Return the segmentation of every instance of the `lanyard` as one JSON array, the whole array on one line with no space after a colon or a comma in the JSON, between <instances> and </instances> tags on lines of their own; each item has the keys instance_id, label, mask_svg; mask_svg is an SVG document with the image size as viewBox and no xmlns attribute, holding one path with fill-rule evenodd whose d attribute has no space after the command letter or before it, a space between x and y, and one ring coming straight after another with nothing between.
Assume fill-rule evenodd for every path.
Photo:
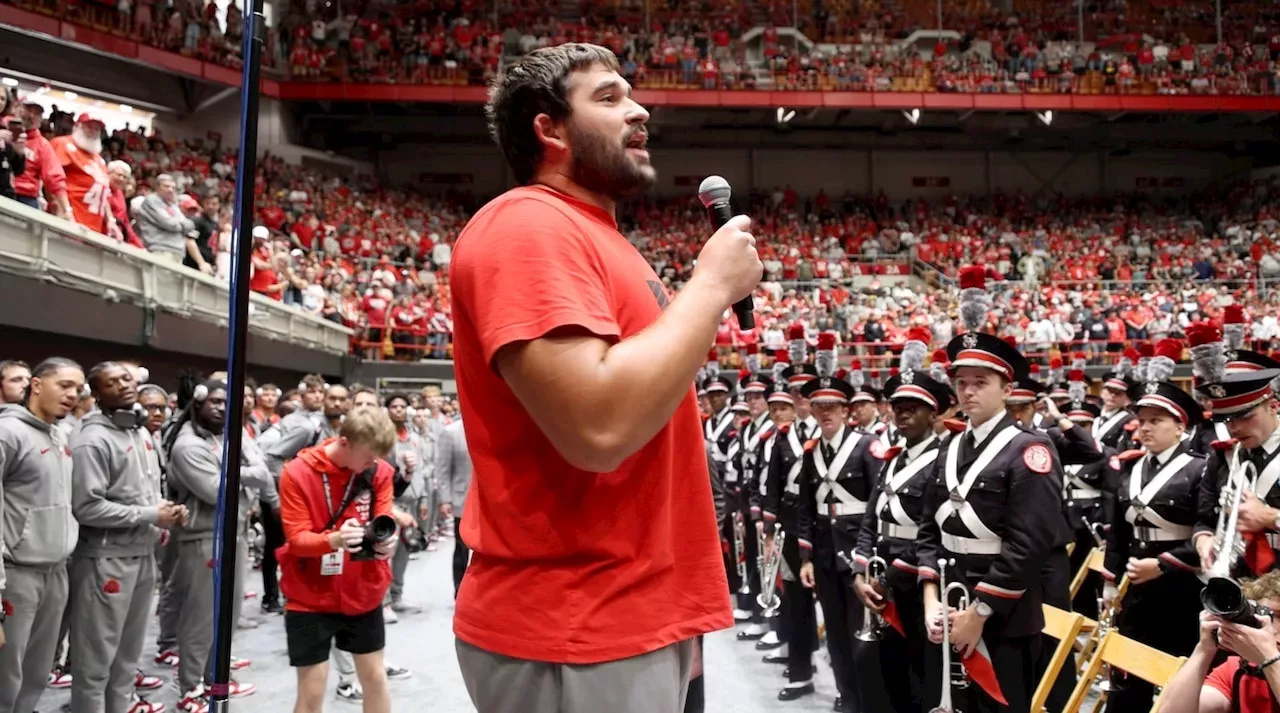
<instances>
[{"instance_id":1,"label":"lanyard","mask_svg":"<svg viewBox=\"0 0 1280 713\"><path fill-rule=\"evenodd\" d=\"M355 482L358 475L353 473L347 484L346 489L340 502L340 511L335 513L331 498L327 473L322 473L322 479L325 496L324 500L329 513L331 522L330 527L334 525L342 510L345 510L349 503Z\"/></svg>"}]
</instances>

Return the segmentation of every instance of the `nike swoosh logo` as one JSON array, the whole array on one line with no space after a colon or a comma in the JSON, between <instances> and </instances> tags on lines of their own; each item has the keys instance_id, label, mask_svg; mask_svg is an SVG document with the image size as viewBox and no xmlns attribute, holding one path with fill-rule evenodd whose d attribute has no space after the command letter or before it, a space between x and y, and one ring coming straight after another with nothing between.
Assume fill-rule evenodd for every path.
<instances>
[{"instance_id":1,"label":"nike swoosh logo","mask_svg":"<svg viewBox=\"0 0 1280 713\"><path fill-rule=\"evenodd\" d=\"M40 454L42 455L47 454L50 450L50 448L45 448L41 450Z\"/></svg>"}]
</instances>

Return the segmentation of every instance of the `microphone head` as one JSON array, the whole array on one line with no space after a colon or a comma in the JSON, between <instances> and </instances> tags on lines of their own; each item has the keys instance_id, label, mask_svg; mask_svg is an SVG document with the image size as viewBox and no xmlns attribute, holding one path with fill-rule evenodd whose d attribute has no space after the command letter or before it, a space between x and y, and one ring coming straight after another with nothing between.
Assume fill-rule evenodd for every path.
<instances>
[{"instance_id":1,"label":"microphone head","mask_svg":"<svg viewBox=\"0 0 1280 713\"><path fill-rule=\"evenodd\" d=\"M727 180L717 175L712 175L704 179L701 183L698 190L698 196L705 208L722 202L727 203L731 197L731 187Z\"/></svg>"}]
</instances>

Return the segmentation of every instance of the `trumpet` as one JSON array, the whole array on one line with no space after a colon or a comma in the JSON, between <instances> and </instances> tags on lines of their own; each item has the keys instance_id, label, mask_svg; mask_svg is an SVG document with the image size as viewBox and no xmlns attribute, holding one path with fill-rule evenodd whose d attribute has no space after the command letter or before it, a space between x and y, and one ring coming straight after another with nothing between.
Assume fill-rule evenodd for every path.
<instances>
[{"instance_id":1,"label":"trumpet","mask_svg":"<svg viewBox=\"0 0 1280 713\"><path fill-rule=\"evenodd\" d=\"M750 590L748 579L747 557L745 548L746 536L745 522L741 511L735 511L733 516L734 552L736 559L736 570L740 580L739 595L748 595Z\"/></svg>"},{"instance_id":2,"label":"trumpet","mask_svg":"<svg viewBox=\"0 0 1280 713\"><path fill-rule=\"evenodd\" d=\"M1257 626L1251 602L1245 597L1239 584L1231 576L1231 570L1244 554L1246 545L1241 539L1237 530L1240 504L1246 489L1252 491L1257 474L1256 466L1250 461L1239 462L1239 448L1237 444L1232 458L1233 466L1228 473L1228 481L1221 492L1219 520L1214 535L1214 564L1204 576L1205 586L1201 592L1201 602L1206 610L1224 619L1251 626Z\"/></svg>"},{"instance_id":3,"label":"trumpet","mask_svg":"<svg viewBox=\"0 0 1280 713\"><path fill-rule=\"evenodd\" d=\"M1097 547L1105 550L1106 546L1106 542L1105 538L1101 533L1104 526L1102 522L1091 522L1083 515L1081 515L1081 520L1094 539Z\"/></svg>"},{"instance_id":4,"label":"trumpet","mask_svg":"<svg viewBox=\"0 0 1280 713\"><path fill-rule=\"evenodd\" d=\"M761 583L761 593L757 596L756 601L765 617L773 617L781 606L781 599L777 592L776 582L782 559L782 550L785 540L785 535L781 530L781 523L775 523L773 532L774 542L773 552L766 558L767 541L762 532L759 537L759 567Z\"/></svg>"},{"instance_id":5,"label":"trumpet","mask_svg":"<svg viewBox=\"0 0 1280 713\"><path fill-rule=\"evenodd\" d=\"M942 685L940 704L929 713L961 713L954 706L952 699L952 688L963 689L968 687L968 679L961 660L952 661L949 618L948 613L950 596L953 591L959 591L958 609L963 610L969 606L969 593L967 587L961 582L954 582L949 585L946 581L946 569L948 565L955 565L955 559L947 560L939 560L939 575L943 608L942 620L943 636L942 648L943 662L942 668L947 678Z\"/></svg>"},{"instance_id":6,"label":"trumpet","mask_svg":"<svg viewBox=\"0 0 1280 713\"><path fill-rule=\"evenodd\" d=\"M882 640L887 624L879 612L867 609L863 625L854 635L857 640L865 642L877 642ZM885 582L885 577L888 570L887 562L878 555L873 555L868 561L866 575L869 581L877 584L887 597L889 591Z\"/></svg>"}]
</instances>

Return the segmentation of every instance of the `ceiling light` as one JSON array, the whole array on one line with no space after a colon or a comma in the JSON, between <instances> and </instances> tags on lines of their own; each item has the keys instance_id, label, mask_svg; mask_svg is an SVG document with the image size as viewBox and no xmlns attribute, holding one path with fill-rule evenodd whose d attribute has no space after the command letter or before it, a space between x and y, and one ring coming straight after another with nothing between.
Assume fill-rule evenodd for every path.
<instances>
[{"instance_id":1,"label":"ceiling light","mask_svg":"<svg viewBox=\"0 0 1280 713\"><path fill-rule=\"evenodd\" d=\"M64 94L65 98L73 101L77 99L78 95L74 92L69 91L65 91Z\"/></svg>"},{"instance_id":2,"label":"ceiling light","mask_svg":"<svg viewBox=\"0 0 1280 713\"><path fill-rule=\"evenodd\" d=\"M908 112L903 110L902 115L913 125L917 125L921 115L921 111L918 107Z\"/></svg>"},{"instance_id":3,"label":"ceiling light","mask_svg":"<svg viewBox=\"0 0 1280 713\"><path fill-rule=\"evenodd\" d=\"M119 104L119 110L123 113L130 113L134 110L132 107L126 104Z\"/></svg>"},{"instance_id":4,"label":"ceiling light","mask_svg":"<svg viewBox=\"0 0 1280 713\"><path fill-rule=\"evenodd\" d=\"M1044 125L1048 126L1052 124L1054 115L1052 110L1046 110L1044 113L1036 112L1037 117Z\"/></svg>"},{"instance_id":5,"label":"ceiling light","mask_svg":"<svg viewBox=\"0 0 1280 713\"><path fill-rule=\"evenodd\" d=\"M7 86L12 87L16 87L20 84L17 80L11 77L4 77L0 82Z\"/></svg>"}]
</instances>

